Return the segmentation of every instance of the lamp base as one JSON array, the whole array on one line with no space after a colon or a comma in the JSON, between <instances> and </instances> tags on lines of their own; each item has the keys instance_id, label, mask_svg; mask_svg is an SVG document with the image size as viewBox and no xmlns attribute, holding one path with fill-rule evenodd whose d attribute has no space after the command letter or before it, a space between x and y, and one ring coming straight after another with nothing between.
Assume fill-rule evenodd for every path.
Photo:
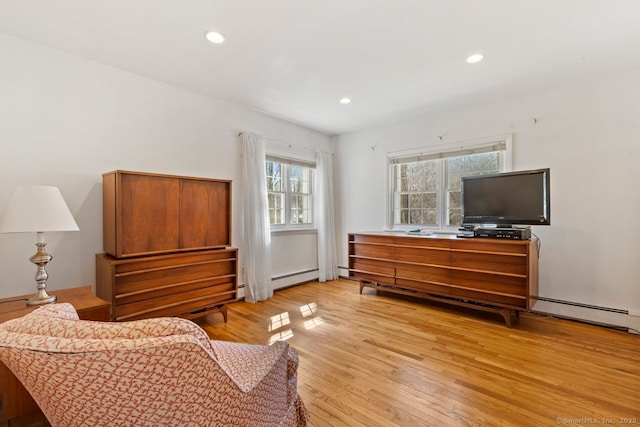
<instances>
[{"instance_id":1,"label":"lamp base","mask_svg":"<svg viewBox=\"0 0 640 427\"><path fill-rule=\"evenodd\" d=\"M44 288L42 289L38 289L37 293L31 298L27 301L27 305L38 305L52 303L56 302L57 298L55 295L49 295Z\"/></svg>"},{"instance_id":2,"label":"lamp base","mask_svg":"<svg viewBox=\"0 0 640 427\"><path fill-rule=\"evenodd\" d=\"M48 275L45 268L46 264L54 258L45 251L44 232L37 232L38 240L36 244L37 252L30 259L31 262L37 265L37 270L35 278L38 284L36 293L32 298L27 301L27 305L37 305L50 303L54 303L57 299L56 296L49 295L46 290L46 282L48 278Z\"/></svg>"}]
</instances>

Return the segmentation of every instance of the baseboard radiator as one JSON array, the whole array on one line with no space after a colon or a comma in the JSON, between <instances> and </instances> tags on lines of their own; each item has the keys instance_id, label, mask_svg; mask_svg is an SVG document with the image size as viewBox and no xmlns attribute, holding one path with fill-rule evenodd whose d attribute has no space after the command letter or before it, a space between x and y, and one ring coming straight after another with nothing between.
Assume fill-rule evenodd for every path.
<instances>
[{"instance_id":1,"label":"baseboard radiator","mask_svg":"<svg viewBox=\"0 0 640 427\"><path fill-rule=\"evenodd\" d=\"M317 280L319 276L318 268L314 268L297 272L290 273L272 277L271 280L274 290L278 290L297 285ZM244 299L245 295L245 284L241 283L238 287L238 299Z\"/></svg>"},{"instance_id":2,"label":"baseboard radiator","mask_svg":"<svg viewBox=\"0 0 640 427\"><path fill-rule=\"evenodd\" d=\"M315 268L298 272L272 277L273 290L282 289L291 286L300 284L312 281L317 280L319 276L319 268Z\"/></svg>"},{"instance_id":3,"label":"baseboard radiator","mask_svg":"<svg viewBox=\"0 0 640 427\"><path fill-rule=\"evenodd\" d=\"M579 321L596 325L623 330L638 334L640 330L640 312L636 313L628 310L600 306L544 297L537 297L538 301L534 306L532 312L539 314Z\"/></svg>"}]
</instances>

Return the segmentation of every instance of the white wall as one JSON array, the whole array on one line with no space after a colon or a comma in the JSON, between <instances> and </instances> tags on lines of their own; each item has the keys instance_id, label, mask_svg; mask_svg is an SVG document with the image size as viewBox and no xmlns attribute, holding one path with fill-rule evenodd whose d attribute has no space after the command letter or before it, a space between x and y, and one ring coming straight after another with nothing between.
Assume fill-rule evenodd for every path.
<instances>
[{"instance_id":1,"label":"white wall","mask_svg":"<svg viewBox=\"0 0 640 427\"><path fill-rule=\"evenodd\" d=\"M513 170L551 167L551 226L532 227L542 242L540 265L540 296L640 312L640 229L638 222L640 207L640 67L602 76L577 78L568 85L558 86L546 91L437 114L420 114L400 122L340 136L337 146L337 181L341 184L338 197L339 265L347 266L347 232L385 229L387 175L385 156L387 152L509 133L513 134Z\"/></svg>"},{"instance_id":2,"label":"white wall","mask_svg":"<svg viewBox=\"0 0 640 427\"><path fill-rule=\"evenodd\" d=\"M272 268L273 288L277 289L313 280L317 280L319 276L318 270L317 253L317 235L315 230L304 231L289 233L272 233L271 238L272 260ZM294 244L297 250L293 251L290 249Z\"/></svg>"},{"instance_id":3,"label":"white wall","mask_svg":"<svg viewBox=\"0 0 640 427\"><path fill-rule=\"evenodd\" d=\"M242 190L238 131L257 132L269 138L293 143L303 147L329 149L331 139L323 134L226 102L210 98L0 33L0 188L0 212L4 212L10 194L18 184L47 184L59 187L78 223L80 232L47 233L47 249L55 258L47 267L50 276L48 286L52 290L86 284L95 285L95 254L102 252L102 173L119 169L208 177L233 180L233 244L239 246L239 195ZM35 251L36 234L1 234L0 239L0 297L32 293L35 289L35 267L27 260ZM308 259L315 259L315 248L311 251L306 243L282 243L273 258L279 270L297 270L297 266L287 266L288 254L308 254Z\"/></svg>"}]
</instances>

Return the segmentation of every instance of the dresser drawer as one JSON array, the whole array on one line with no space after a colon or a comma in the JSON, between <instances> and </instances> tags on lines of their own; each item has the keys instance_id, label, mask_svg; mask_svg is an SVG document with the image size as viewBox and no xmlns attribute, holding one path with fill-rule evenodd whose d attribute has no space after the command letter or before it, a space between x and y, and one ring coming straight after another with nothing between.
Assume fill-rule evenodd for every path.
<instances>
[{"instance_id":1,"label":"dresser drawer","mask_svg":"<svg viewBox=\"0 0 640 427\"><path fill-rule=\"evenodd\" d=\"M152 317L171 316L185 316L194 311L229 302L235 300L235 287L233 283L223 283L218 285L189 291L176 294L169 294L153 298L142 299L136 302L121 304L116 303L115 308L115 320L120 321L125 321Z\"/></svg>"},{"instance_id":2,"label":"dresser drawer","mask_svg":"<svg viewBox=\"0 0 640 427\"><path fill-rule=\"evenodd\" d=\"M177 285L187 285L200 283L216 277L227 276L235 273L235 260L215 260L213 261L201 262L194 264L175 265L168 267L161 267L153 269L144 269L115 275L115 294L118 295L143 292L158 289L167 289L168 292L180 292L179 288L173 291L169 289Z\"/></svg>"},{"instance_id":3,"label":"dresser drawer","mask_svg":"<svg viewBox=\"0 0 640 427\"><path fill-rule=\"evenodd\" d=\"M451 258L451 263L452 267L469 269L470 270L495 272L522 275L527 275L529 266L525 255L521 254L502 254L484 253L462 252L452 252Z\"/></svg>"}]
</instances>

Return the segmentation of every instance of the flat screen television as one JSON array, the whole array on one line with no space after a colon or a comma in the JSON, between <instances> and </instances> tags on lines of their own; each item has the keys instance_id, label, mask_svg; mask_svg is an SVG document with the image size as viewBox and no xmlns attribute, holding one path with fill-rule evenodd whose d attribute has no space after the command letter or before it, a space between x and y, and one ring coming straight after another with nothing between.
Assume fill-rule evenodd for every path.
<instances>
[{"instance_id":1,"label":"flat screen television","mask_svg":"<svg viewBox=\"0 0 640 427\"><path fill-rule=\"evenodd\" d=\"M495 225L499 227L510 227L518 225L550 225L550 168L530 170L480 176L462 177L462 214L463 224Z\"/></svg>"}]
</instances>

